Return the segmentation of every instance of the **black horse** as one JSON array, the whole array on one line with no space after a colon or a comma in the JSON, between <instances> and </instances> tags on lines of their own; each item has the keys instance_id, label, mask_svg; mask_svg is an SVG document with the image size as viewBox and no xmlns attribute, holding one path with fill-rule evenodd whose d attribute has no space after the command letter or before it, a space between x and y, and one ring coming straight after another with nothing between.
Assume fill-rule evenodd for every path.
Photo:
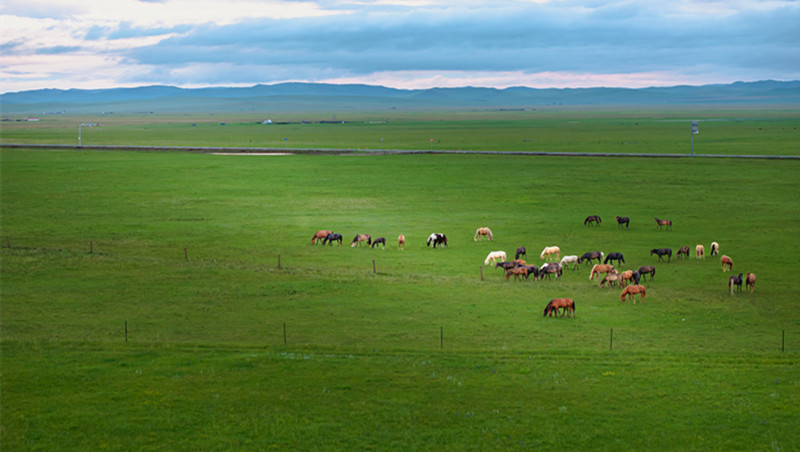
<instances>
[{"instance_id":1,"label":"black horse","mask_svg":"<svg viewBox=\"0 0 800 452\"><path fill-rule=\"evenodd\" d=\"M426 246L433 244L433 248L437 248L437 245L441 245L448 246L446 235L441 233L432 233L429 237L426 243Z\"/></svg>"},{"instance_id":2,"label":"black horse","mask_svg":"<svg viewBox=\"0 0 800 452\"><path fill-rule=\"evenodd\" d=\"M376 245L381 244L384 249L385 249L386 244L386 240L385 237L382 237L375 239L372 243L371 247L374 249Z\"/></svg>"},{"instance_id":3,"label":"black horse","mask_svg":"<svg viewBox=\"0 0 800 452\"><path fill-rule=\"evenodd\" d=\"M588 260L590 265L594 259L598 260L598 264L601 263L604 255L601 251L595 251L593 252L588 252L583 254L578 260L578 264L581 264L583 261Z\"/></svg>"},{"instance_id":4,"label":"black horse","mask_svg":"<svg viewBox=\"0 0 800 452\"><path fill-rule=\"evenodd\" d=\"M539 269L540 268L535 265L529 265L531 266L526 266L528 271L526 278L526 280L528 276L533 275L535 280L538 278L539 274Z\"/></svg>"},{"instance_id":5,"label":"black horse","mask_svg":"<svg viewBox=\"0 0 800 452\"><path fill-rule=\"evenodd\" d=\"M632 277L633 275L634 284L639 285L639 280L640 282L641 275L639 271L634 271ZM653 267L653 275L654 273L655 269Z\"/></svg>"},{"instance_id":6,"label":"black horse","mask_svg":"<svg viewBox=\"0 0 800 452\"><path fill-rule=\"evenodd\" d=\"M732 275L729 279L729 286L731 295L735 294L734 293L734 287L735 285L739 292L742 292L743 276L742 272L738 276Z\"/></svg>"},{"instance_id":7,"label":"black horse","mask_svg":"<svg viewBox=\"0 0 800 452\"><path fill-rule=\"evenodd\" d=\"M624 257L622 253L616 252L612 252L607 256L603 262L603 263L608 265L609 261L613 261L616 260L618 266L625 263Z\"/></svg>"},{"instance_id":8,"label":"black horse","mask_svg":"<svg viewBox=\"0 0 800 452\"><path fill-rule=\"evenodd\" d=\"M649 274L650 276L650 280L652 281L654 277L656 269L652 266L643 266L638 269L638 271L639 275L646 280L645 275Z\"/></svg>"},{"instance_id":9,"label":"black horse","mask_svg":"<svg viewBox=\"0 0 800 452\"><path fill-rule=\"evenodd\" d=\"M600 216L596 215L589 215L591 216L587 216L584 222L585 226L589 224L593 223L598 226L601 222L601 220Z\"/></svg>"},{"instance_id":10,"label":"black horse","mask_svg":"<svg viewBox=\"0 0 800 452\"><path fill-rule=\"evenodd\" d=\"M526 250L527 249L523 246L516 249L515 258L515 260L519 259L521 255L527 257Z\"/></svg>"},{"instance_id":11,"label":"black horse","mask_svg":"<svg viewBox=\"0 0 800 452\"><path fill-rule=\"evenodd\" d=\"M658 255L659 261L663 261L663 256L668 256L668 262L671 260L672 250L671 248L664 248L660 249L652 249L650 253L651 257L654 254Z\"/></svg>"},{"instance_id":12,"label":"black horse","mask_svg":"<svg viewBox=\"0 0 800 452\"><path fill-rule=\"evenodd\" d=\"M629 228L630 217L624 217L616 216L616 219L618 223L618 228L621 228L624 224L625 228Z\"/></svg>"},{"instance_id":13,"label":"black horse","mask_svg":"<svg viewBox=\"0 0 800 452\"><path fill-rule=\"evenodd\" d=\"M343 238L341 234L335 233L329 233L323 240L323 244L324 246L327 242L328 243L332 246L332 245L334 241L338 241L340 247L341 245L342 247L343 239Z\"/></svg>"}]
</instances>

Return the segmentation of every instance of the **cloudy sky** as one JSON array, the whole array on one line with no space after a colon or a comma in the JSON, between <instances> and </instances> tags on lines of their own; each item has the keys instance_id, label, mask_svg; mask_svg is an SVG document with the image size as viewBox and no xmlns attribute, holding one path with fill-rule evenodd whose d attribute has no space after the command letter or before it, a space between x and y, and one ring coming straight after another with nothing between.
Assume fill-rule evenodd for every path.
<instances>
[{"instance_id":1,"label":"cloudy sky","mask_svg":"<svg viewBox=\"0 0 800 452\"><path fill-rule=\"evenodd\" d=\"M184 87L247 86L292 81L377 84L399 88L474 86L505 88L511 86L554 87L622 86L627 87L694 85L740 81L800 79L800 0L341 0L2 0L0 7L0 93L45 88L106 88L160 84Z\"/></svg>"}]
</instances>

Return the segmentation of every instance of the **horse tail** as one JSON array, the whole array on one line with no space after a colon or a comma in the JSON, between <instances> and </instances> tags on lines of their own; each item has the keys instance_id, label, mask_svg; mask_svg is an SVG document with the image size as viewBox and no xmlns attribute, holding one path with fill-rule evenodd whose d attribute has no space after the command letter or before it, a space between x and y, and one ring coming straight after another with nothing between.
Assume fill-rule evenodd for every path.
<instances>
[{"instance_id":1,"label":"horse tail","mask_svg":"<svg viewBox=\"0 0 800 452\"><path fill-rule=\"evenodd\" d=\"M493 239L493 235L492 231L488 228L487 227L488 235L489 239L491 240Z\"/></svg>"},{"instance_id":2,"label":"horse tail","mask_svg":"<svg viewBox=\"0 0 800 452\"><path fill-rule=\"evenodd\" d=\"M734 294L734 279L732 278L729 279L729 283L730 295L733 296Z\"/></svg>"},{"instance_id":3,"label":"horse tail","mask_svg":"<svg viewBox=\"0 0 800 452\"><path fill-rule=\"evenodd\" d=\"M474 241L477 241L480 231L480 228L476 229L475 235L474 237Z\"/></svg>"}]
</instances>

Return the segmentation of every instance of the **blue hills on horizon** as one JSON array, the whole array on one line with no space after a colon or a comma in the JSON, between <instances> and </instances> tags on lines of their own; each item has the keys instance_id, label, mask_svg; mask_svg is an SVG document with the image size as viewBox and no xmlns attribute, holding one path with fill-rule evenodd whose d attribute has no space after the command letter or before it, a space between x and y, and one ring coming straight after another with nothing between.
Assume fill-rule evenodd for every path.
<instances>
[{"instance_id":1,"label":"blue hills on horizon","mask_svg":"<svg viewBox=\"0 0 800 452\"><path fill-rule=\"evenodd\" d=\"M100 111L137 112L141 111L165 113L174 112L280 110L356 110L361 109L502 108L533 108L550 105L579 106L608 106L775 105L800 105L800 81L770 81L765 81L707 85L639 88L545 88L514 87L502 89L470 87L405 90L373 85L350 84L345 85L310 83L285 83L244 87L183 88L161 85L90 90L78 89L46 89L0 94L0 110L5 114L46 111L92 112Z\"/></svg>"}]
</instances>

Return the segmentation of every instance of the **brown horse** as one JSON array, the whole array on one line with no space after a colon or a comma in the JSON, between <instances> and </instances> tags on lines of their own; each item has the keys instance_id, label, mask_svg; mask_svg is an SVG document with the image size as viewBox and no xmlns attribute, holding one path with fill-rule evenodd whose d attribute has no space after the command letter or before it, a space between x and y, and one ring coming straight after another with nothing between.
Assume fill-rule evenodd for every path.
<instances>
[{"instance_id":1,"label":"brown horse","mask_svg":"<svg viewBox=\"0 0 800 452\"><path fill-rule=\"evenodd\" d=\"M634 271L630 270L627 270L620 274L620 278L619 279L620 285L624 288L627 284L628 281L635 281L634 275Z\"/></svg>"},{"instance_id":2,"label":"brown horse","mask_svg":"<svg viewBox=\"0 0 800 452\"><path fill-rule=\"evenodd\" d=\"M677 253L677 258L681 259L682 254L687 260L689 258L689 254L690 248L687 246L681 246Z\"/></svg>"},{"instance_id":3,"label":"brown horse","mask_svg":"<svg viewBox=\"0 0 800 452\"><path fill-rule=\"evenodd\" d=\"M547 317L548 312L552 318L554 311L557 318L559 313L559 309L562 309L561 316L563 319L565 312L569 318L575 316L575 304L573 300L569 298L558 298L554 299L551 299L544 309L544 317Z\"/></svg>"},{"instance_id":4,"label":"brown horse","mask_svg":"<svg viewBox=\"0 0 800 452\"><path fill-rule=\"evenodd\" d=\"M734 288L737 287L739 292L743 291L742 290L743 276L740 272L739 276L733 275L729 277L729 281L730 295L733 296L734 294Z\"/></svg>"},{"instance_id":5,"label":"brown horse","mask_svg":"<svg viewBox=\"0 0 800 452\"><path fill-rule=\"evenodd\" d=\"M332 231L330 230L318 230L314 235L311 240L311 243L314 244L318 242L320 240L325 239L328 235L332 233Z\"/></svg>"},{"instance_id":6,"label":"brown horse","mask_svg":"<svg viewBox=\"0 0 800 452\"><path fill-rule=\"evenodd\" d=\"M404 249L405 247L405 237L402 233L398 238L398 248L400 249Z\"/></svg>"},{"instance_id":7,"label":"brown horse","mask_svg":"<svg viewBox=\"0 0 800 452\"><path fill-rule=\"evenodd\" d=\"M487 227L481 227L477 229L474 237L474 241L478 241L479 238L487 237L489 240L493 240L493 235L491 230Z\"/></svg>"},{"instance_id":8,"label":"brown horse","mask_svg":"<svg viewBox=\"0 0 800 452\"><path fill-rule=\"evenodd\" d=\"M622 290L621 297L621 301L624 302L626 301L626 296L632 300L634 305L636 303L635 298L636 293L641 295L640 301L643 302L645 301L645 297L646 291L645 287L641 285L631 285Z\"/></svg>"},{"instance_id":9,"label":"brown horse","mask_svg":"<svg viewBox=\"0 0 800 452\"><path fill-rule=\"evenodd\" d=\"M702 244L698 244L696 247L696 258L699 259L704 259L704 252L705 250L703 245Z\"/></svg>"},{"instance_id":10,"label":"brown horse","mask_svg":"<svg viewBox=\"0 0 800 452\"><path fill-rule=\"evenodd\" d=\"M585 227L586 225L594 223L595 225L599 225L602 222L600 216L596 215L589 215L591 216L587 216L584 222Z\"/></svg>"},{"instance_id":11,"label":"brown horse","mask_svg":"<svg viewBox=\"0 0 800 452\"><path fill-rule=\"evenodd\" d=\"M721 263L723 272L727 271L732 270L733 264L732 260L726 255L722 255L720 259L721 259Z\"/></svg>"},{"instance_id":12,"label":"brown horse","mask_svg":"<svg viewBox=\"0 0 800 452\"><path fill-rule=\"evenodd\" d=\"M357 234L354 238L351 243L351 248L353 247L360 246L363 242L367 242L367 245L371 245L372 242L370 234Z\"/></svg>"},{"instance_id":13,"label":"brown horse","mask_svg":"<svg viewBox=\"0 0 800 452\"><path fill-rule=\"evenodd\" d=\"M643 266L638 269L639 274L643 277L648 274L650 275L650 280L652 281L654 277L655 273L655 267L653 266Z\"/></svg>"},{"instance_id":14,"label":"brown horse","mask_svg":"<svg viewBox=\"0 0 800 452\"><path fill-rule=\"evenodd\" d=\"M592 269L591 272L590 277L590 281L594 279L593 278L596 274L598 275L602 273L607 273L615 270L612 264L595 264Z\"/></svg>"},{"instance_id":15,"label":"brown horse","mask_svg":"<svg viewBox=\"0 0 800 452\"><path fill-rule=\"evenodd\" d=\"M755 285L756 281L756 275L753 273L747 273L746 278L746 287L751 294L754 290Z\"/></svg>"},{"instance_id":16,"label":"brown horse","mask_svg":"<svg viewBox=\"0 0 800 452\"><path fill-rule=\"evenodd\" d=\"M600 284L600 288L603 288L607 282L611 287L617 283L621 280L621 275L615 271L614 272L610 272L605 275Z\"/></svg>"},{"instance_id":17,"label":"brown horse","mask_svg":"<svg viewBox=\"0 0 800 452\"><path fill-rule=\"evenodd\" d=\"M660 219L656 217L655 216L655 221L659 229L663 229L664 226L667 226L670 231L672 226L672 221L668 219Z\"/></svg>"},{"instance_id":18,"label":"brown horse","mask_svg":"<svg viewBox=\"0 0 800 452\"><path fill-rule=\"evenodd\" d=\"M517 281L520 277L524 277L528 280L528 267L523 265L524 266L518 266L506 269L506 280L509 280L510 276L513 275Z\"/></svg>"}]
</instances>

